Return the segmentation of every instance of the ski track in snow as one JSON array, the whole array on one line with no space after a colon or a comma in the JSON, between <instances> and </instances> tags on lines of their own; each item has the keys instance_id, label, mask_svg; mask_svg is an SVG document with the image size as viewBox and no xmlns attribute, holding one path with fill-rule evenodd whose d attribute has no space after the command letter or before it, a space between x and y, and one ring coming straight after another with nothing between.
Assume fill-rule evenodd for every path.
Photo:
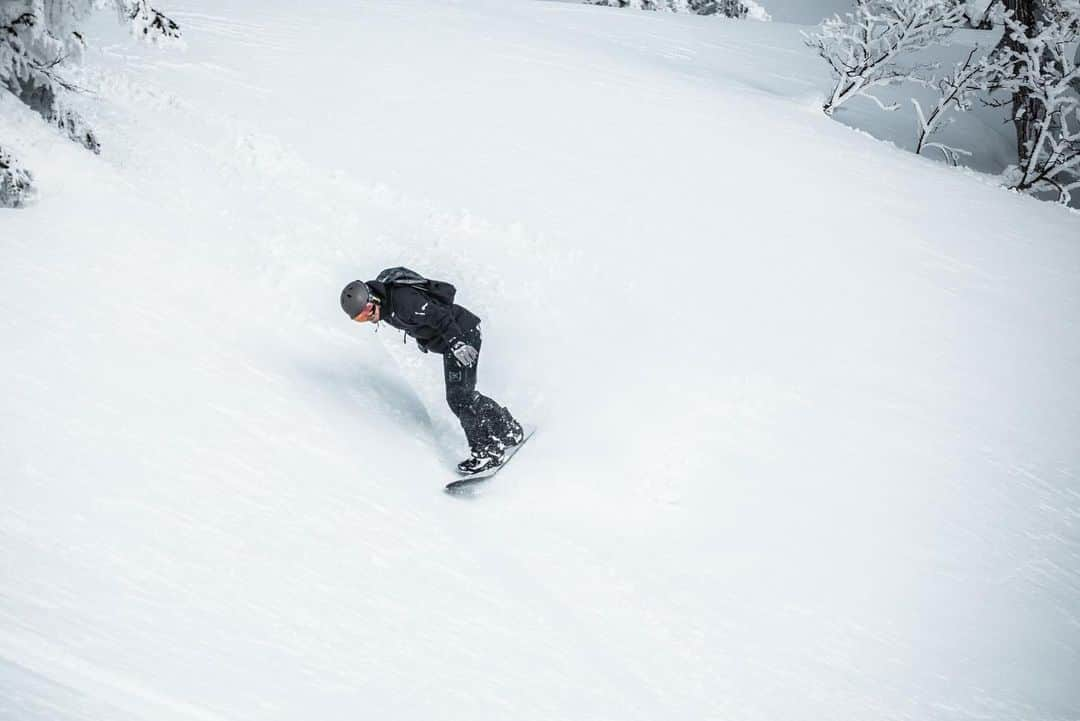
<instances>
[{"instance_id":1,"label":"ski track in snow","mask_svg":"<svg viewBox=\"0 0 1080 721\"><path fill-rule=\"evenodd\" d=\"M0 116L43 189L35 207L0 215L0 328L11 345L0 361L5 407L0 419L0 718L35 719L619 719L1071 719L1079 710L1079 466L1080 218L894 149L806 111L826 79L794 28L525 2L341 3L299 12L289 4L185 1L167 9L185 26L188 50L164 55L107 36L80 77L97 95L80 103L107 150L97 159L62 141L4 96ZM438 363L391 332L350 326L334 302L344 282L399 263L451 279L485 324L481 387L541 430L483 496L462 501L441 493L463 441L443 402Z\"/></svg>"}]
</instances>

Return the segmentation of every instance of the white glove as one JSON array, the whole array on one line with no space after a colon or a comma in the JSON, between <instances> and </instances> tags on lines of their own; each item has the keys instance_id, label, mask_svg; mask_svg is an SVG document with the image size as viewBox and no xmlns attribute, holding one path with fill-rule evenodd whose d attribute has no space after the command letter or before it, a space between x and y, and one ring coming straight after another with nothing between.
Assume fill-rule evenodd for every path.
<instances>
[{"instance_id":1,"label":"white glove","mask_svg":"<svg viewBox=\"0 0 1080 721\"><path fill-rule=\"evenodd\" d=\"M461 341L455 341L452 347L451 351L458 363L465 367L471 367L476 361L478 357L478 351L472 346Z\"/></svg>"}]
</instances>

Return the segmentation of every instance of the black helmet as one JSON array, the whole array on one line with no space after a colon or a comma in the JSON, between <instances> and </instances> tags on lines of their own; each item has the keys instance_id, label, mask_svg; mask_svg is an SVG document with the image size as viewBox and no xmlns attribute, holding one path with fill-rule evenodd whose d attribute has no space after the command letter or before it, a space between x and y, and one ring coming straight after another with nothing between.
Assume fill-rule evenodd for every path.
<instances>
[{"instance_id":1,"label":"black helmet","mask_svg":"<svg viewBox=\"0 0 1080 721\"><path fill-rule=\"evenodd\" d=\"M343 309L350 318L354 318L362 312L367 304L371 301L376 300L370 291L369 287L362 281L357 280L349 283L343 290L341 296L341 305Z\"/></svg>"}]
</instances>

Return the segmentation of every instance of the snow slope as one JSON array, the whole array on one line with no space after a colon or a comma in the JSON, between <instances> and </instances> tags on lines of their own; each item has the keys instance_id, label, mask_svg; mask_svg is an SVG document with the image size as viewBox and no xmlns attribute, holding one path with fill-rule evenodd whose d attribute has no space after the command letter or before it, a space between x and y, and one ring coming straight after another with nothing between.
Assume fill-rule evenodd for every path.
<instances>
[{"instance_id":1,"label":"snow slope","mask_svg":"<svg viewBox=\"0 0 1080 721\"><path fill-rule=\"evenodd\" d=\"M514 0L296 3L177 0L169 8L187 31L188 50L167 55L128 44L103 19L83 77L85 113L99 129L105 153L97 159L55 136L9 97L0 96L3 139L39 175L40 203L0 214L0 479L0 719L415 719L1075 719L1080 713L1080 531L1080 215L1001 190L986 178L921 159L824 118L818 110L826 69L802 46L797 27ZM480 386L541 430L482 497L460 500L440 492L464 446L441 397L439 364L391 332L351 325L336 304L341 285L399 262L452 281L485 322Z\"/></svg>"},{"instance_id":2,"label":"snow slope","mask_svg":"<svg viewBox=\"0 0 1080 721\"><path fill-rule=\"evenodd\" d=\"M826 18L836 14L843 14L852 10L854 3L850 0L767 0L763 4L774 21L778 22L811 25L816 25Z\"/></svg>"}]
</instances>

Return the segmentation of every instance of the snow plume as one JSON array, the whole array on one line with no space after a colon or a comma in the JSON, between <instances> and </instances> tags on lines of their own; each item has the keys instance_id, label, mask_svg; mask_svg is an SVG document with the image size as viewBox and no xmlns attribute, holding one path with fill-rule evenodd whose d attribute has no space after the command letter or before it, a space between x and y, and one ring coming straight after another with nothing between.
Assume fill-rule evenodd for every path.
<instances>
[{"instance_id":1,"label":"snow plume","mask_svg":"<svg viewBox=\"0 0 1080 721\"><path fill-rule=\"evenodd\" d=\"M698 14L699 15L718 15L726 17L742 19L747 18L766 22L771 19L764 7L754 0L584 0L586 4L645 10Z\"/></svg>"},{"instance_id":2,"label":"snow plume","mask_svg":"<svg viewBox=\"0 0 1080 721\"><path fill-rule=\"evenodd\" d=\"M31 173L20 165L14 157L0 145L0 207L15 208L23 206L34 192Z\"/></svg>"},{"instance_id":3,"label":"snow plume","mask_svg":"<svg viewBox=\"0 0 1080 721\"><path fill-rule=\"evenodd\" d=\"M894 110L896 105L887 106L869 92L872 88L895 84L914 77L917 70L897 65L898 57L945 41L963 18L963 7L951 0L857 0L855 11L826 20L817 33L806 34L807 43L830 65L836 82L830 96L823 106L824 112L830 115L839 107L856 96L863 96L873 100L883 109Z\"/></svg>"}]
</instances>

